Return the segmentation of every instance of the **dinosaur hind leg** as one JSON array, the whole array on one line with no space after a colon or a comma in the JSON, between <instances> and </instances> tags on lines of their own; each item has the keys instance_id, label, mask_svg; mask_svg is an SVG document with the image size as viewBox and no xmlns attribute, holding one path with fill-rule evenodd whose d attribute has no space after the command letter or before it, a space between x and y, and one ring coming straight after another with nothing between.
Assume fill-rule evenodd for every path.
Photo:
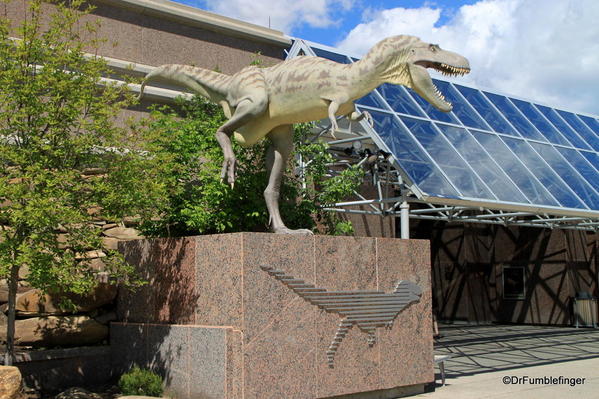
<instances>
[{"instance_id":1,"label":"dinosaur hind leg","mask_svg":"<svg viewBox=\"0 0 599 399\"><path fill-rule=\"evenodd\" d=\"M236 159L232 148L231 139L231 135L238 129L263 113L266 109L268 104L266 95L257 95L253 96L249 96L240 101L230 119L217 129L216 138L223 151L224 159L221 172L221 181L226 177L229 184L233 185L235 178L235 167Z\"/></svg>"},{"instance_id":2,"label":"dinosaur hind leg","mask_svg":"<svg viewBox=\"0 0 599 399\"><path fill-rule=\"evenodd\" d=\"M286 227L281 217L279 206L280 187L288 157L293 149L293 125L284 125L271 130L268 136L271 141L271 145L268 150L267 157L268 184L264 192L265 201L269 212L271 228L275 233L296 234L312 234L311 230L303 229L293 230Z\"/></svg>"},{"instance_id":3,"label":"dinosaur hind leg","mask_svg":"<svg viewBox=\"0 0 599 399\"><path fill-rule=\"evenodd\" d=\"M349 330L352 326L352 323L346 319L342 319L340 323L334 338L329 347L327 351L327 359L329 367L332 368L334 367L334 357L339 346L345 336Z\"/></svg>"}]
</instances>

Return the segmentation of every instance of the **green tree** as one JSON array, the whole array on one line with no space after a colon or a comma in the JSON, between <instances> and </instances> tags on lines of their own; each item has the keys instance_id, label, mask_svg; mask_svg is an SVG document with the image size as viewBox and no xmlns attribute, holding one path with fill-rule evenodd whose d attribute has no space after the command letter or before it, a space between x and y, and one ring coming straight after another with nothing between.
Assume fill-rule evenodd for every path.
<instances>
[{"instance_id":1,"label":"green tree","mask_svg":"<svg viewBox=\"0 0 599 399\"><path fill-rule=\"evenodd\" d=\"M220 182L220 170L223 158L222 152L213 134L225 119L220 107L205 100L200 96L188 101L180 99L174 108L166 106L156 108L148 119L135 129L147 135L153 134L152 153L159 161L166 173L165 180L169 181L169 204L161 220L145 225L145 233L149 235L168 235L172 236L247 231L268 231L268 214L263 196L267 181L265 169L265 151L269 143L265 140L249 148L242 148L234 143L234 149L238 160L237 175L234 188ZM322 206L348 198L364 179L362 170L354 167L348 168L333 177L328 177L328 164L334 161L324 142L309 142L311 124L298 124L295 130L296 154L311 160L301 176L296 176L292 159L281 188L280 207L286 223L290 228L312 228L328 234L348 234L352 232L351 224L341 219L338 214L323 211Z\"/></svg>"},{"instance_id":2,"label":"green tree","mask_svg":"<svg viewBox=\"0 0 599 399\"><path fill-rule=\"evenodd\" d=\"M87 251L101 248L98 227L91 223L90 209L100 209L103 217L117 222L125 216L138 215L143 219L152 217L159 207L165 186L160 179L160 168L152 157L143 152L143 139L114 124L121 108L131 105L135 100L125 86L101 81L110 72L104 60L91 55L101 42L96 39L96 24L82 21L82 17L92 10L80 0L54 3L55 13L42 17L42 0L30 0L24 21L15 27L7 18L0 19L0 277L8 279L9 291L6 364L12 364L14 349L15 304L19 269L25 265L29 270L28 283L45 292L82 294L90 291L98 283L85 255ZM108 251L106 262L108 270L115 278L124 279L133 271L116 251ZM57 228L66 231L67 249L57 241ZM84 173L89 167L98 169L102 172L91 176Z\"/></svg>"}]
</instances>

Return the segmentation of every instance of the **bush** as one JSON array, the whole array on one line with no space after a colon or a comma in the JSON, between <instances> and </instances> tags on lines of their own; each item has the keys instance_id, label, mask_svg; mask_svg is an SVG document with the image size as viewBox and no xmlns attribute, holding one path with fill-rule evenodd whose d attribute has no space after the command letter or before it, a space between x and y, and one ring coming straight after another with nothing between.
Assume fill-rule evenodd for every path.
<instances>
[{"instance_id":1,"label":"bush","mask_svg":"<svg viewBox=\"0 0 599 399\"><path fill-rule=\"evenodd\" d=\"M249 148L243 148L233 141L237 162L237 175L234 188L220 182L220 170L224 157L213 132L226 120L221 108L196 95L191 101L180 99L175 107L155 107L150 118L141 121L133 129L145 137L154 136L151 151L167 182L168 202L159 221L142 225L141 229L146 236L184 236L200 234L213 234L246 231L266 231L269 227L269 216L263 195L267 182L265 155L269 143L268 138ZM301 228L318 229L319 233L343 235L352 233L351 223L344 220L339 214L322 210L327 206L350 197L363 181L363 172L360 167L352 166L331 177L329 164L334 161L326 143L312 140L311 124L296 124L294 141L296 149L295 155L311 161L303 172L303 181L298 174L291 159L280 189L280 210L287 227L294 229Z\"/></svg>"},{"instance_id":2,"label":"bush","mask_svg":"<svg viewBox=\"0 0 599 399\"><path fill-rule=\"evenodd\" d=\"M162 385L163 381L159 375L147 369L142 369L135 365L132 370L124 374L120 377L118 385L123 395L134 395L159 397L162 395L163 391Z\"/></svg>"}]
</instances>

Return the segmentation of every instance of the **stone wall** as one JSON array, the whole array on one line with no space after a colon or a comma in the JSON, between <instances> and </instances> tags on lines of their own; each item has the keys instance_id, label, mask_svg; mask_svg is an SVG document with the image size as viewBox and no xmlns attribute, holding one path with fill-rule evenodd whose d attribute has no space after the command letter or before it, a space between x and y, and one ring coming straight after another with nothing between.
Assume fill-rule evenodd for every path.
<instances>
[{"instance_id":1,"label":"stone wall","mask_svg":"<svg viewBox=\"0 0 599 399\"><path fill-rule=\"evenodd\" d=\"M47 347L88 345L108 342L108 322L115 320L114 303L117 292L116 285L109 281L103 260L106 256L105 250L116 250L119 242L143 238L135 228L137 222L135 217L126 218L124 222L119 224L104 220L97 209L89 209L88 214L94 215L92 223L101 230L103 249L91 249L81 257L90 260L91 267L98 281L97 288L87 296L69 296L76 306L74 311L66 311L59 306L61 298L55 295L43 294L40 290L32 288L27 280L29 273L27 266L22 266L19 273L16 307L15 337L16 345L27 347ZM0 280L0 342L4 342L6 337L8 286L7 280ZM59 243L66 242L67 230L59 225L55 230L56 238ZM10 226L0 225L0 229L10 229ZM89 174L97 174L98 170L89 170ZM64 243L64 250L68 248Z\"/></svg>"}]
</instances>

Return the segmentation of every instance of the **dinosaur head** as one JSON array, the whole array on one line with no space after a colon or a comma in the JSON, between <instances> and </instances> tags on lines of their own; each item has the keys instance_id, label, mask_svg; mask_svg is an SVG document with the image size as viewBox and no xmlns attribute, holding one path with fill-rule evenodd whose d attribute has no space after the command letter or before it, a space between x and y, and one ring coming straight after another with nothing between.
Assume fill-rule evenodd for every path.
<instances>
[{"instance_id":1,"label":"dinosaur head","mask_svg":"<svg viewBox=\"0 0 599 399\"><path fill-rule=\"evenodd\" d=\"M456 53L441 49L438 45L426 43L413 36L402 35L388 38L376 45L384 54L384 80L389 83L402 84L412 89L436 108L441 111L448 112L452 110L452 106L434 84L427 70L429 67L449 76L460 76L470 72L470 67L467 59Z\"/></svg>"},{"instance_id":2,"label":"dinosaur head","mask_svg":"<svg viewBox=\"0 0 599 399\"><path fill-rule=\"evenodd\" d=\"M403 280L398 282L394 291L395 293L408 294L409 298L408 303L416 302L419 301L422 294L422 290L420 286L410 281Z\"/></svg>"}]
</instances>

